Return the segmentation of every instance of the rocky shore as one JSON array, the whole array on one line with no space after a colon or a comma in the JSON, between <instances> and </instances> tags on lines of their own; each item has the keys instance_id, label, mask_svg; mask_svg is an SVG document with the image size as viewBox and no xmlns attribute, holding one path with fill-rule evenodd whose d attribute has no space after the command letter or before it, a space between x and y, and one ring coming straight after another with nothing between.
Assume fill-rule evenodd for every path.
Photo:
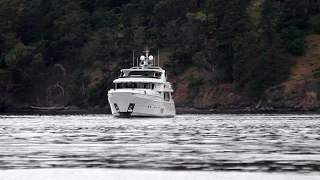
<instances>
[{"instance_id":1,"label":"rocky shore","mask_svg":"<svg viewBox=\"0 0 320 180\"><path fill-rule=\"evenodd\" d=\"M247 107L248 108L228 108L206 109L204 108L200 109L192 107L193 108L187 108L177 107L176 110L177 114L320 114L320 110L315 111L311 111L292 109L282 109L264 108L264 107L256 109ZM67 107L59 109L45 110L33 109L29 107L23 107L19 108L11 108L0 112L0 114L20 115L24 115L26 114L30 115L34 114L47 115L67 115L71 114L75 115L88 114L111 114L110 108L106 107L107 108L92 108L84 109L73 107Z\"/></svg>"},{"instance_id":2,"label":"rocky shore","mask_svg":"<svg viewBox=\"0 0 320 180\"><path fill-rule=\"evenodd\" d=\"M307 113L320 113L320 80L311 80L309 81L304 81L300 83L288 83L268 88L260 99L255 98L251 98L247 91L241 92L235 92L232 85L221 85L213 86L208 83L203 85L199 88L197 93L192 96L188 94L187 88L182 86L177 89L177 93L174 98L176 103L176 107L180 108L182 112L191 112L228 113L288 113L292 112ZM187 79L178 82L182 84L187 84Z\"/></svg>"},{"instance_id":3,"label":"rocky shore","mask_svg":"<svg viewBox=\"0 0 320 180\"><path fill-rule=\"evenodd\" d=\"M313 80L300 83L288 84L284 84L273 87L266 90L264 98L259 100L252 100L246 92L240 93L234 93L232 86L227 86L213 87L207 84L205 84L200 88L198 93L193 96L188 96L187 90L178 88L174 97L175 101L177 114L257 114L302 113L311 113L320 114L320 80ZM13 114L110 114L110 108L108 107L81 108L67 105L65 106L43 107L33 107L28 104L15 104L11 101L7 99L0 99L0 113Z\"/></svg>"}]
</instances>

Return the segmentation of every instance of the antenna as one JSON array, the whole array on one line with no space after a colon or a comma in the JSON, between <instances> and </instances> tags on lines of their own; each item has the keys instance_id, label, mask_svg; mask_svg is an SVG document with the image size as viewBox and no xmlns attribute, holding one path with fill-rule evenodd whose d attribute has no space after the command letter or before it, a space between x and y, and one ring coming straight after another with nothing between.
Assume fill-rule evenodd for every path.
<instances>
[{"instance_id":1,"label":"antenna","mask_svg":"<svg viewBox=\"0 0 320 180\"><path fill-rule=\"evenodd\" d=\"M138 63L139 58L137 57L136 61L137 59L137 68L139 65L139 61Z\"/></svg>"},{"instance_id":2,"label":"antenna","mask_svg":"<svg viewBox=\"0 0 320 180\"><path fill-rule=\"evenodd\" d=\"M134 54L135 56L134 51L133 49L133 56L132 60L133 62L133 66L131 67L134 67Z\"/></svg>"},{"instance_id":3,"label":"antenna","mask_svg":"<svg viewBox=\"0 0 320 180\"><path fill-rule=\"evenodd\" d=\"M158 51L158 65L160 68L160 61L159 48Z\"/></svg>"}]
</instances>

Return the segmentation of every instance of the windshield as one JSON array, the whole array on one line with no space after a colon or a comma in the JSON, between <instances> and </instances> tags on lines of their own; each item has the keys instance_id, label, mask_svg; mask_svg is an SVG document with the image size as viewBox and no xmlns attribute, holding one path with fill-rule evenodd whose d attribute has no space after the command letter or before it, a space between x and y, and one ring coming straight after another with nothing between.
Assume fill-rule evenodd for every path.
<instances>
[{"instance_id":1,"label":"windshield","mask_svg":"<svg viewBox=\"0 0 320 180\"><path fill-rule=\"evenodd\" d=\"M131 88L146 89L154 89L155 85L152 83L134 83L131 82L127 83L115 83L115 89L122 89Z\"/></svg>"}]
</instances>

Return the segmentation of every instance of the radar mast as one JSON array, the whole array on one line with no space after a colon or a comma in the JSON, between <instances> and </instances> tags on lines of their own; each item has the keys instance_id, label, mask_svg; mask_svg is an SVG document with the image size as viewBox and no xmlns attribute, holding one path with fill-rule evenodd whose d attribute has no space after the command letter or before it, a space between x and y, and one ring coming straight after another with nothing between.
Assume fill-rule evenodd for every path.
<instances>
[{"instance_id":1,"label":"radar mast","mask_svg":"<svg viewBox=\"0 0 320 180\"><path fill-rule=\"evenodd\" d=\"M151 55L149 55L149 51L150 52L148 47L147 46L143 52L145 53L145 57L143 54L140 58L140 65L142 68L143 69L147 69L151 66L153 65L154 57Z\"/></svg>"}]
</instances>

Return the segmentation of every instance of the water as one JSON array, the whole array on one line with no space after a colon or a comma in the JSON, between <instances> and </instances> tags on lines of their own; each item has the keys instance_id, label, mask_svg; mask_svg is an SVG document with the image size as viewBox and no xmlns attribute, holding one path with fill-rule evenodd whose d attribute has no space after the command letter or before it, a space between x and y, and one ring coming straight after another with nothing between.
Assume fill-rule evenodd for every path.
<instances>
[{"instance_id":1,"label":"water","mask_svg":"<svg viewBox=\"0 0 320 180\"><path fill-rule=\"evenodd\" d=\"M210 173L211 172L253 172L266 173L270 172L304 174L317 174L320 170L320 115L181 115L168 119L135 118L121 119L106 115L64 116L21 116L1 115L0 120L0 170L5 170L6 174L13 171L13 176L5 177L14 177L15 172L29 172L35 169L39 170L78 169L122 170L126 169L144 171L176 172L181 171Z\"/></svg>"}]
</instances>

